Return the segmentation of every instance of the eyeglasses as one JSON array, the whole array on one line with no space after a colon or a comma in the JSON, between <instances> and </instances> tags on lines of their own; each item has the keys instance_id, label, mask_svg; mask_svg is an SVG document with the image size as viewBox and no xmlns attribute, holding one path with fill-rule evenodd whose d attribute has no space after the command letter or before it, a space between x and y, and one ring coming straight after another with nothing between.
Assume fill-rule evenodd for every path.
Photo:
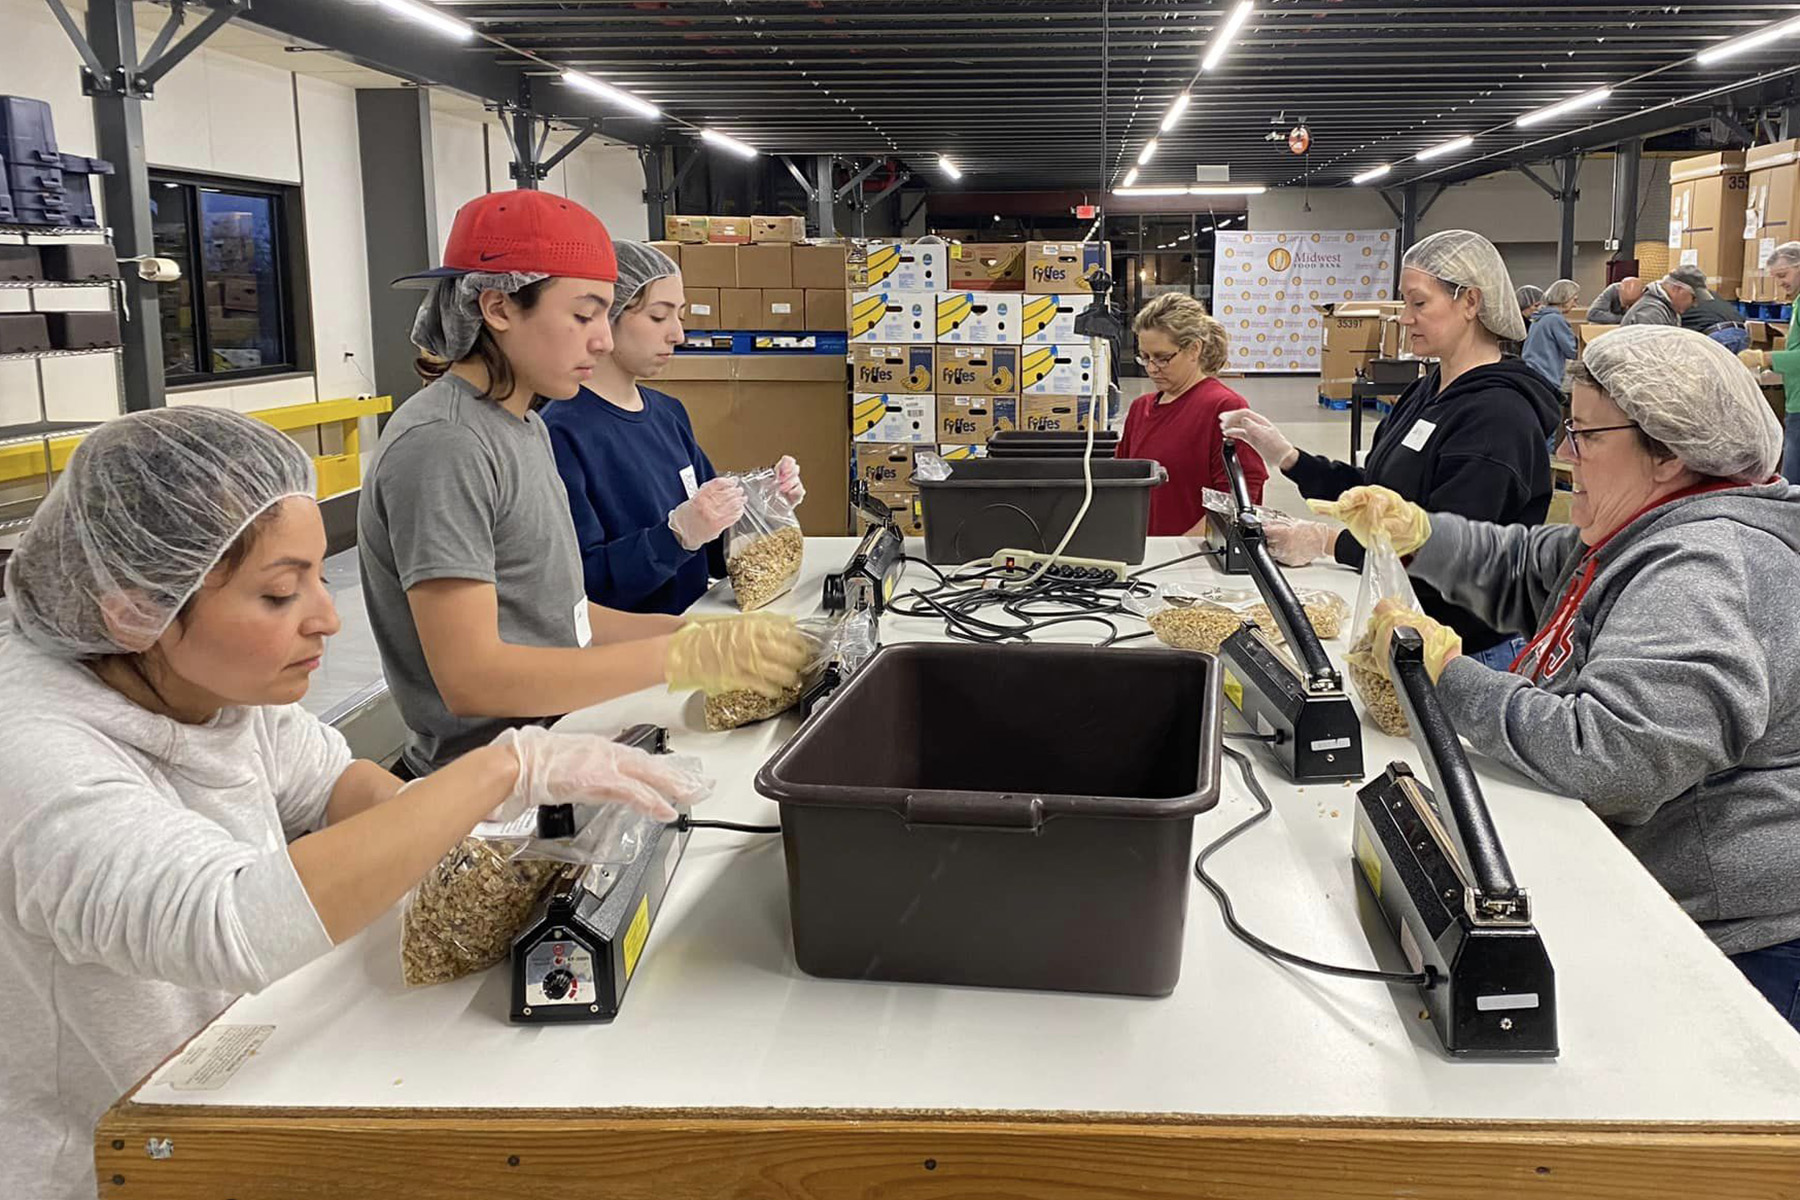
<instances>
[{"instance_id":1,"label":"eyeglasses","mask_svg":"<svg viewBox=\"0 0 1800 1200\"><path fill-rule=\"evenodd\" d=\"M1571 456L1577 460L1581 458L1581 439L1604 433L1638 428L1637 422L1606 427L1576 428L1572 419L1566 418L1561 422L1566 435L1565 440L1570 448Z\"/></svg>"},{"instance_id":2,"label":"eyeglasses","mask_svg":"<svg viewBox=\"0 0 1800 1200\"><path fill-rule=\"evenodd\" d=\"M1172 353L1159 355L1146 355L1140 354L1135 356L1135 360L1139 365L1147 368L1160 370L1168 366L1182 351L1178 351Z\"/></svg>"}]
</instances>

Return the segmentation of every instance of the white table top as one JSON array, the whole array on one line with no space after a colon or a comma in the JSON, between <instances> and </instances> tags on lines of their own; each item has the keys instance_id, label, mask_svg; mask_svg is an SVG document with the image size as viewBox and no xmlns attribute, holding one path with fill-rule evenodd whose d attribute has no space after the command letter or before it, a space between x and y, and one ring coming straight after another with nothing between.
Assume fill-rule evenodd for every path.
<instances>
[{"instance_id":1,"label":"white table top","mask_svg":"<svg viewBox=\"0 0 1800 1200\"><path fill-rule=\"evenodd\" d=\"M1191 887L1182 982L1161 1000L810 979L794 965L780 839L696 830L617 1020L610 1024L519 1028L506 1022L508 970L412 992L401 985L393 916L262 994L237 1001L221 1022L275 1027L265 1046L218 1091L173 1091L162 1070L134 1097L139 1103L201 1106L956 1110L1422 1119L1751 1122L1800 1120L1800 1040L1589 812L1476 758L1487 798L1557 970L1562 1057L1552 1063L1448 1060L1410 989L1317 976L1271 963L1230 937L1203 888ZM1289 784L1271 765L1260 771L1277 813L1213 861L1248 926L1285 947L1341 963L1399 967L1385 934L1351 876L1352 786ZM701 732L698 700L649 691L569 716L567 726L609 732L643 720L668 726L680 751L701 754L722 785L697 816L771 822L779 812L752 790L753 772L794 730L792 717L720 735ZM816 609L822 576L847 558L850 539L812 539L801 585L777 606L799 615ZM1197 819L1196 844L1209 840L1254 809L1233 767L1216 810ZM1292 572L1296 586L1330 587L1353 599L1357 576L1333 567ZM1417 754L1369 727L1365 746L1369 771ZM939 636L936 622L884 619L888 642ZM1220 579L1203 559L1157 574L1199 583ZM1155 539L1148 563L1196 548L1186 540Z\"/></svg>"}]
</instances>

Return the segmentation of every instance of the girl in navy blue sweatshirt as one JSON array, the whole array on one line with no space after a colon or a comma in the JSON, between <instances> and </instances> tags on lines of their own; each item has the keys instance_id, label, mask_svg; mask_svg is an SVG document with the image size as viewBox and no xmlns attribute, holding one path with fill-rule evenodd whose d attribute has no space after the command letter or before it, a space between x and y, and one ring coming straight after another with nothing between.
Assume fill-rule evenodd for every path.
<instances>
[{"instance_id":1,"label":"girl in navy blue sweatshirt","mask_svg":"<svg viewBox=\"0 0 1800 1200\"><path fill-rule=\"evenodd\" d=\"M684 336L681 320L685 297L677 264L665 254L643 242L616 241L620 275L612 308L614 350L600 359L590 383L569 400L550 403L542 412L571 508L589 600L600 605L633 612L680 614L725 573L723 534L742 516L745 495L736 481L720 478L696 441L688 415L678 399L638 382L662 373ZM784 456L777 469L784 496L797 505L805 495L794 459Z\"/></svg>"}]
</instances>

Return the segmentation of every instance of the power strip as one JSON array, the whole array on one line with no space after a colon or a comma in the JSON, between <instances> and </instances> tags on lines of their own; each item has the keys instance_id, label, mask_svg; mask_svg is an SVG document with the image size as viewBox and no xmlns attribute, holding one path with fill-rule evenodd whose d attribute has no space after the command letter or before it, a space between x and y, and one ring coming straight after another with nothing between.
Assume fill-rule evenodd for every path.
<instances>
[{"instance_id":1,"label":"power strip","mask_svg":"<svg viewBox=\"0 0 1800 1200\"><path fill-rule=\"evenodd\" d=\"M1045 574L1045 578L1091 582L1124 582L1129 576L1128 564L1115 561L1071 557L1064 555ZM1052 557L1047 553L1008 548L996 551L989 560L992 567L1030 572L1034 571Z\"/></svg>"}]
</instances>

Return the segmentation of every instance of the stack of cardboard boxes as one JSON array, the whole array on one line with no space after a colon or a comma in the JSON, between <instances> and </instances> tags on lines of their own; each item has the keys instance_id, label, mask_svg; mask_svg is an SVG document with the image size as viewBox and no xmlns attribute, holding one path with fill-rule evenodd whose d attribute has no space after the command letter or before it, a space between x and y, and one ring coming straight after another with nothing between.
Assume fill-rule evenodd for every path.
<instances>
[{"instance_id":1,"label":"stack of cardboard boxes","mask_svg":"<svg viewBox=\"0 0 1800 1200\"><path fill-rule=\"evenodd\" d=\"M1402 347L1399 320L1404 304L1397 302L1351 302L1342 304L1318 306L1323 328L1323 351L1321 364L1320 395L1324 399L1336 402L1349 402L1359 372L1367 373L1372 359L1397 357Z\"/></svg>"},{"instance_id":2,"label":"stack of cardboard boxes","mask_svg":"<svg viewBox=\"0 0 1800 1200\"><path fill-rule=\"evenodd\" d=\"M1081 281L1090 270L1109 265L1105 246L1064 243L958 244L931 242L873 242L851 260L851 428L856 447L853 473L885 503L908 533L923 531L912 468L915 453L930 448L950 460L982 456L991 433L1014 429L1076 430L1090 414L1093 389L1106 390L1111 365L1073 331L1074 316L1092 301Z\"/></svg>"},{"instance_id":3,"label":"stack of cardboard boxes","mask_svg":"<svg viewBox=\"0 0 1800 1200\"><path fill-rule=\"evenodd\" d=\"M1800 238L1800 138L1753 148L1746 153L1747 195L1743 234L1743 283L1740 298L1751 302L1782 303L1789 299L1773 281L1768 270L1769 258L1777 246Z\"/></svg>"},{"instance_id":4,"label":"stack of cardboard boxes","mask_svg":"<svg viewBox=\"0 0 1800 1200\"><path fill-rule=\"evenodd\" d=\"M842 244L812 244L804 242L804 221L796 217L706 217L678 216L667 218L667 240L653 244L680 264L688 302L685 327L699 333L729 332L814 333L842 332L847 329L846 246Z\"/></svg>"},{"instance_id":5,"label":"stack of cardboard boxes","mask_svg":"<svg viewBox=\"0 0 1800 1200\"><path fill-rule=\"evenodd\" d=\"M1749 184L1744 151L1729 150L1677 160L1670 166L1671 198L1669 237L1670 266L1697 266L1707 274L1709 289L1723 299L1737 299L1743 278Z\"/></svg>"}]
</instances>

